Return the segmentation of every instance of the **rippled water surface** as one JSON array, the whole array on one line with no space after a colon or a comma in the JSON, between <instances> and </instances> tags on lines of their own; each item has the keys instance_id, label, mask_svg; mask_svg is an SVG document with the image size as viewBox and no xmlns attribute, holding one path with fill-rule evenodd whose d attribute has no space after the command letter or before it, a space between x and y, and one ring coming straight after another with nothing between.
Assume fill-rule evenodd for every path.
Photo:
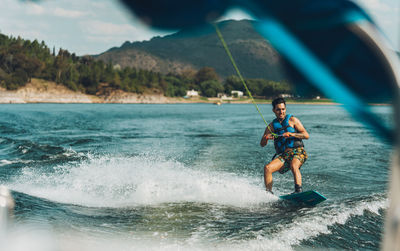
<instances>
[{"instance_id":1,"label":"rippled water surface","mask_svg":"<svg viewBox=\"0 0 400 251\"><path fill-rule=\"evenodd\" d=\"M10 188L16 201L14 227L10 231L10 250L15 250L23 244L31 250L267 250L349 249L356 250L378 250L381 239L384 212L388 204L386 193L391 149L360 124L356 122L339 106L317 105L288 105L288 111L300 119L310 134L310 139L304 142L310 158L302 168L304 190L316 189L329 199L315 207L296 206L280 201L277 196L267 195L263 183L263 167L271 158L274 151L271 145L261 149L258 142L266 126L252 105L225 104L221 106L206 104L149 105L87 104L26 104L26 105L0 105L0 182ZM293 192L293 178L290 172L284 175L274 174L274 190L277 195ZM382 119L391 122L391 107L382 106L373 108ZM267 122L273 119L270 105L260 105Z\"/></svg>"}]
</instances>

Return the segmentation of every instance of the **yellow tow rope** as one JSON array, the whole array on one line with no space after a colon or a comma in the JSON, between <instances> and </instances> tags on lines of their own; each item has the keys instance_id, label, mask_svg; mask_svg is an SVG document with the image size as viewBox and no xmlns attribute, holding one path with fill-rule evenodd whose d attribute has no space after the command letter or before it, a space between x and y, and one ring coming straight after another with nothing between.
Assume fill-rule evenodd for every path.
<instances>
[{"instance_id":1,"label":"yellow tow rope","mask_svg":"<svg viewBox=\"0 0 400 251\"><path fill-rule=\"evenodd\" d=\"M264 118L255 101L252 95L245 82L245 81L240 72L226 43L225 42L221 32L220 31L217 25L218 24L214 24L215 29L218 36L228 56L240 79L246 90L249 97L250 97L253 104L256 108L261 117L273 136L275 137L279 136L277 134L273 133L267 122Z\"/></svg>"}]
</instances>

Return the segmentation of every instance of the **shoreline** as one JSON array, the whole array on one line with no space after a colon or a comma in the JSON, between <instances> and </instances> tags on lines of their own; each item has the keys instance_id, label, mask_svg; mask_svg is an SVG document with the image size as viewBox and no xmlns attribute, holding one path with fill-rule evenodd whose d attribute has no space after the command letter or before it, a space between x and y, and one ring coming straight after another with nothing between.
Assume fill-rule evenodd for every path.
<instances>
[{"instance_id":1,"label":"shoreline","mask_svg":"<svg viewBox=\"0 0 400 251\"><path fill-rule=\"evenodd\" d=\"M190 98L176 97L167 97L160 93L149 93L141 94L125 92L121 90L114 90L110 91L106 94L96 95L91 95L73 91L60 84L39 79L33 79L23 87L12 91L0 87L0 104L28 104L43 103L66 104L147 104L187 104L204 103L220 105L223 104L252 104L251 99L240 98L225 100L218 98L194 97ZM310 99L300 100L295 100L287 99L287 104L325 105L342 105L327 99L312 100ZM256 104L272 104L270 99L261 100L256 99ZM369 104L372 105L391 105L389 104Z\"/></svg>"}]
</instances>

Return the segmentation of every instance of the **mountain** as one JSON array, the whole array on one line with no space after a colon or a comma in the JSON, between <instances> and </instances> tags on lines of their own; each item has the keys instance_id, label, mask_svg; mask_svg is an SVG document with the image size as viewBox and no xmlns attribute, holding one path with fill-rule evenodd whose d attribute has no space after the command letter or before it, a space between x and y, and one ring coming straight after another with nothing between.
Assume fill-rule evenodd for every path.
<instances>
[{"instance_id":1,"label":"mountain","mask_svg":"<svg viewBox=\"0 0 400 251\"><path fill-rule=\"evenodd\" d=\"M137 42L126 42L120 47L114 47L103 53L95 56L97 58L107 62L111 61L114 65L119 64L122 68L127 66L164 73L181 73L185 71L196 70L206 66L214 68L220 77L224 78L231 75L236 74L232 65L212 25L207 25L197 30L182 30L173 34L162 37L157 37L153 38L149 41ZM253 21L246 20L238 21L229 20L220 22L217 24L242 74L246 78L263 78L278 81L283 79L280 67L278 54L265 39L260 36L253 28Z\"/></svg>"}]
</instances>

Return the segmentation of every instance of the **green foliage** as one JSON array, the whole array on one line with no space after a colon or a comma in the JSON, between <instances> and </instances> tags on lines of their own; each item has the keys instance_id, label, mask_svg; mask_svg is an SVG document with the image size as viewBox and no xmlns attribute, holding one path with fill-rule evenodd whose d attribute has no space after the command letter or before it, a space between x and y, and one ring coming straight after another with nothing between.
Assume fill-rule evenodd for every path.
<instances>
[{"instance_id":1,"label":"green foliage","mask_svg":"<svg viewBox=\"0 0 400 251\"><path fill-rule=\"evenodd\" d=\"M214 68L204 67L197 71L191 70L186 71L181 74L171 74L164 75L146 70L127 67L122 69L114 67L110 62L106 63L88 56L79 57L61 48L57 54L54 47L51 51L43 42L25 40L6 36L0 33L0 86L13 90L23 86L34 77L62 84L74 91L81 91L91 94L101 93L102 88L110 88L119 89L129 92L142 93L149 91L157 90L167 96L173 97L186 95L186 91L192 89L200 91L203 96L210 97L216 97L218 93L226 92L229 96L232 90L239 90L246 93L242 83L237 76L228 76L222 84ZM276 82L263 79L247 79L247 85L254 96L272 97L284 93L293 94L293 88L285 82Z\"/></svg>"},{"instance_id":2,"label":"green foliage","mask_svg":"<svg viewBox=\"0 0 400 251\"><path fill-rule=\"evenodd\" d=\"M17 89L16 86L24 86L28 80L28 75L23 69L19 68L12 74L11 80L11 84L10 82L8 86L6 86L10 89Z\"/></svg>"},{"instance_id":3,"label":"green foliage","mask_svg":"<svg viewBox=\"0 0 400 251\"><path fill-rule=\"evenodd\" d=\"M246 79L245 82L248 87L249 91L251 92L252 96L257 97L257 96L267 98L273 98L282 94L287 94L291 95L295 94L294 88L288 83L284 81L280 82L263 79ZM246 96L247 91L238 77L234 76L230 76L225 80L224 85L225 93L230 94L232 90L237 90L242 91Z\"/></svg>"},{"instance_id":4,"label":"green foliage","mask_svg":"<svg viewBox=\"0 0 400 251\"><path fill-rule=\"evenodd\" d=\"M225 93L230 94L232 90L242 90L244 88L242 83L238 77L234 75L227 77L224 84Z\"/></svg>"},{"instance_id":5,"label":"green foliage","mask_svg":"<svg viewBox=\"0 0 400 251\"><path fill-rule=\"evenodd\" d=\"M204 67L200 69L195 76L195 81L198 85L199 84L203 82L211 80L215 80L218 81L218 76L215 70L216 69L214 69L210 67Z\"/></svg>"},{"instance_id":6,"label":"green foliage","mask_svg":"<svg viewBox=\"0 0 400 251\"><path fill-rule=\"evenodd\" d=\"M166 89L165 92L166 96L174 97L175 96L184 96L186 95L187 85L180 79L174 76L166 76L164 79L163 84L163 86L165 82Z\"/></svg>"},{"instance_id":7,"label":"green foliage","mask_svg":"<svg viewBox=\"0 0 400 251\"><path fill-rule=\"evenodd\" d=\"M219 81L215 80L209 80L202 82L200 85L200 89L203 96L210 97L216 97L219 92L223 92L224 91L224 87L223 86Z\"/></svg>"}]
</instances>

